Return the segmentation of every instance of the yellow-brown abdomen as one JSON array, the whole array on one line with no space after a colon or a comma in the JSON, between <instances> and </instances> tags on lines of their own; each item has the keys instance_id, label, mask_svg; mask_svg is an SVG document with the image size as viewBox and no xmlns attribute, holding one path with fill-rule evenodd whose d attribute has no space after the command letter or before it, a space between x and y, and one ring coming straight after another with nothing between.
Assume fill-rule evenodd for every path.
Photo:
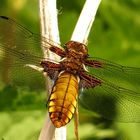
<instances>
[{"instance_id":1,"label":"yellow-brown abdomen","mask_svg":"<svg viewBox=\"0 0 140 140\"><path fill-rule=\"evenodd\" d=\"M48 107L50 118L55 127L59 128L67 124L71 119L75 111L77 103L78 89L78 81L76 77L72 74L64 72L64 73L61 74L56 81L55 84L52 89L51 95L50 95Z\"/></svg>"}]
</instances>

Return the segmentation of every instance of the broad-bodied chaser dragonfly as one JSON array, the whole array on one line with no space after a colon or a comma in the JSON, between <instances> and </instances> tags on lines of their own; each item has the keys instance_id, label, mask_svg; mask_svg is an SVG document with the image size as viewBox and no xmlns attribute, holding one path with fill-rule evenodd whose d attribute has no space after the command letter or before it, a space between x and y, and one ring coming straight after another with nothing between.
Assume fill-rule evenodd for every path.
<instances>
[{"instance_id":1,"label":"broad-bodied chaser dragonfly","mask_svg":"<svg viewBox=\"0 0 140 140\"><path fill-rule=\"evenodd\" d=\"M110 120L115 120L123 122L140 122L140 92L139 88L140 84L140 68L136 68L123 66L113 63L109 61L89 56L88 54L88 50L86 45L78 42L72 41L67 42L64 46L64 49L60 49L57 45L52 44L50 40L35 34L30 31L10 18L4 16L0 16L0 65L2 70L4 66L10 65L13 69L9 73L9 75L14 73L16 75L11 77L14 84L18 78L18 76L23 77L22 73L34 65L38 67L42 68L42 72L45 72L54 82L50 96L48 102L48 109L50 118L55 127L59 128L69 123L72 118L77 106L77 100L87 109L95 112ZM40 44L43 47L48 49L52 52L60 56L61 58L60 62L41 57L38 53L32 52L33 46L37 46L39 48ZM1 81L3 74L1 70ZM8 63L12 60L11 64ZM34 81L37 79L34 77ZM5 62L2 60L7 60Z\"/></svg>"}]
</instances>

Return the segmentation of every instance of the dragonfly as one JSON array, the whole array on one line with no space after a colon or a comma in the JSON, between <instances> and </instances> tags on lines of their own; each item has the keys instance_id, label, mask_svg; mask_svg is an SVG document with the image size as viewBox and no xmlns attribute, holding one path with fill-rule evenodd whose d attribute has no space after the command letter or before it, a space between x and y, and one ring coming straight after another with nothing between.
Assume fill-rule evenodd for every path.
<instances>
[{"instance_id":1,"label":"dragonfly","mask_svg":"<svg viewBox=\"0 0 140 140\"><path fill-rule=\"evenodd\" d=\"M39 73L40 78L42 74L33 70L37 68L43 73L46 73L54 83L48 101L48 110L50 118L54 126L57 128L64 126L69 123L73 116L77 107L77 101L85 108L98 114L109 120L114 120L122 122L140 122L140 87L139 89L140 81L140 68L130 67L124 66L102 59L94 57L89 56L88 49L86 45L79 42L73 41L69 41L62 47L64 48L59 48L60 45L46 38L32 32L18 23L14 20L8 17L0 16L0 56L1 70L0 68L1 76L1 80L6 79L5 81L11 80L12 82L20 85L24 85L32 83L34 88L35 87L40 84L36 79L38 78L38 75L32 73ZM39 48L40 45L44 48L61 57L60 61L42 57L43 54L38 51L39 50L35 51L34 47ZM3 70L5 66L10 66L9 75L5 78L2 70ZM32 79L30 81L27 83L28 79ZM37 85L33 82L37 81ZM28 75L27 79L24 77ZM23 78L25 80L20 80Z\"/></svg>"}]
</instances>

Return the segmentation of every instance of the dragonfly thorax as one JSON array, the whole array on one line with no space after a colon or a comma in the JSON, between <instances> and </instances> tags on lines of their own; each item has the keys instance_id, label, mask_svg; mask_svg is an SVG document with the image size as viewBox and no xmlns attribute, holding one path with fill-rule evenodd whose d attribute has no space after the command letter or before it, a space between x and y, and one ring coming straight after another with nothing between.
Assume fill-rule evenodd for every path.
<instances>
[{"instance_id":1,"label":"dragonfly thorax","mask_svg":"<svg viewBox=\"0 0 140 140\"><path fill-rule=\"evenodd\" d=\"M78 74L81 70L82 72L84 68L83 67L83 61L82 63L81 59L76 59L72 57L69 57L62 59L61 63L60 63L62 68L64 68L62 69L68 72L74 74Z\"/></svg>"},{"instance_id":2,"label":"dragonfly thorax","mask_svg":"<svg viewBox=\"0 0 140 140\"><path fill-rule=\"evenodd\" d=\"M67 57L73 57L77 59L83 59L87 58L88 54L88 52L87 48L84 44L77 42L73 41L69 41L69 42L65 44L66 49Z\"/></svg>"}]
</instances>

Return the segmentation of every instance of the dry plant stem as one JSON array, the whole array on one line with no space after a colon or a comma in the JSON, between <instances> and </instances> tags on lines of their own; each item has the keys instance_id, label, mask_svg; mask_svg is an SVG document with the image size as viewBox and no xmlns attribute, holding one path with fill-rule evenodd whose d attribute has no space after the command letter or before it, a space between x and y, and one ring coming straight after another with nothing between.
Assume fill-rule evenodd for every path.
<instances>
[{"instance_id":1,"label":"dry plant stem","mask_svg":"<svg viewBox=\"0 0 140 140\"><path fill-rule=\"evenodd\" d=\"M39 0L40 9L41 25L42 35L46 37L47 38L59 43L59 36L57 22L57 21L56 0ZM93 22L95 17L95 15L101 0L86 0L85 5L83 9L79 19L72 36L71 40L77 41L82 43L86 43L87 39L89 33ZM55 140L65 140L66 138L66 131L65 127L63 127L59 129L57 129L55 135L54 133L55 129L51 123L50 119L49 118L47 114L47 118L44 126L40 134L39 140L53 140L53 136L56 135ZM53 55L48 50L43 48L44 53L45 57L47 54L47 57L51 57L51 59L60 59L56 57ZM47 86L49 90L49 94L50 93L52 86L52 84L48 84ZM77 135L77 139L79 139L78 136L78 127L76 131ZM48 83L52 83L51 82L48 78ZM78 114L77 117L76 115L78 123Z\"/></svg>"},{"instance_id":2,"label":"dry plant stem","mask_svg":"<svg viewBox=\"0 0 140 140\"><path fill-rule=\"evenodd\" d=\"M87 42L87 39L92 26L93 22L94 21L97 10L101 1L102 0L86 0L86 2L85 3L82 11L79 18L72 35L71 40L80 42L84 44L88 43ZM77 110L76 108L74 119L75 119L74 123L75 121L75 131L76 139L79 140L80 140L78 132L78 124L79 120L78 111L78 104L77 106Z\"/></svg>"},{"instance_id":3,"label":"dry plant stem","mask_svg":"<svg viewBox=\"0 0 140 140\"><path fill-rule=\"evenodd\" d=\"M40 133L40 135L38 139L39 140L53 140L54 139L54 135L55 129L51 122L51 120L49 118L48 113L46 116L46 119L43 127Z\"/></svg>"},{"instance_id":4,"label":"dry plant stem","mask_svg":"<svg viewBox=\"0 0 140 140\"><path fill-rule=\"evenodd\" d=\"M41 32L42 36L46 37L48 39L58 43L60 42L59 39L59 35L58 26L57 17L56 0L39 0L40 15L41 27ZM49 117L48 113L46 116L46 120L44 126L41 131L39 138L39 140L65 140L66 138L66 129L65 127L57 129L58 128L55 128L49 118ZM60 58L56 55L52 54L47 48L42 48L44 53L44 57L52 59L58 61ZM46 84L48 92L46 93L50 94L51 92L52 87L53 83L52 82L49 78L50 77L46 77L47 85ZM55 43L54 45L56 45Z\"/></svg>"}]
</instances>

